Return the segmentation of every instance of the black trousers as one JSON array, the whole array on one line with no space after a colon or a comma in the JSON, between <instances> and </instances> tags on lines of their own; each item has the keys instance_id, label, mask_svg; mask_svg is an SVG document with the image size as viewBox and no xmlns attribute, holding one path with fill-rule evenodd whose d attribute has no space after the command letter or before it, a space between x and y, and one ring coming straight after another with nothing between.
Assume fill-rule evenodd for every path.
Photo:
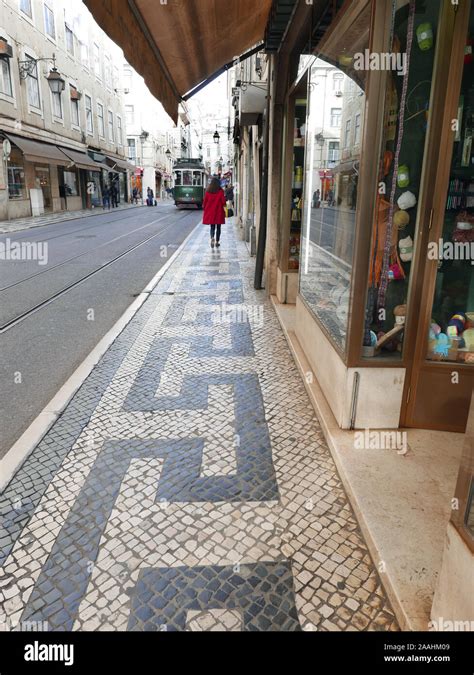
<instances>
[{"instance_id":1,"label":"black trousers","mask_svg":"<svg viewBox=\"0 0 474 675\"><path fill-rule=\"evenodd\" d=\"M210 228L210 234L211 238L212 238L216 237L216 241L219 242L220 241L221 231L221 226L222 225L219 224L215 225L211 225Z\"/></svg>"}]
</instances>

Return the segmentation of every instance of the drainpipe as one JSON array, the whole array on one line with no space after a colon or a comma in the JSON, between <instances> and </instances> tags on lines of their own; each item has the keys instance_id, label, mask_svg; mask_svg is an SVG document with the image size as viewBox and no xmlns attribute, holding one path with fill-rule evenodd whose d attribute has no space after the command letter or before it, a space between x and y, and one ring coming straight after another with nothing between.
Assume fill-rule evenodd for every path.
<instances>
[{"instance_id":1,"label":"drainpipe","mask_svg":"<svg viewBox=\"0 0 474 675\"><path fill-rule=\"evenodd\" d=\"M265 256L267 232L268 196L269 149L271 92L271 85L273 73L273 69L269 69L267 87L267 99L263 147L262 174L261 197L260 223L256 257L256 263L254 283L254 287L257 291L262 289L262 282Z\"/></svg>"}]
</instances>

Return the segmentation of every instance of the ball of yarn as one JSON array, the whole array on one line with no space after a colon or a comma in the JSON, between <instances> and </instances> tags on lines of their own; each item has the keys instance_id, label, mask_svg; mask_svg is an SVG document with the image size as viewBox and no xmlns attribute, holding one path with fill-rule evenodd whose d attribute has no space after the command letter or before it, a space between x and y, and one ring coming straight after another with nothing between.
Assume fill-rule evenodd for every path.
<instances>
[{"instance_id":1,"label":"ball of yarn","mask_svg":"<svg viewBox=\"0 0 474 675\"><path fill-rule=\"evenodd\" d=\"M398 229L404 229L408 225L410 221L410 217L407 211L401 210L394 213L393 221L395 225Z\"/></svg>"}]
</instances>

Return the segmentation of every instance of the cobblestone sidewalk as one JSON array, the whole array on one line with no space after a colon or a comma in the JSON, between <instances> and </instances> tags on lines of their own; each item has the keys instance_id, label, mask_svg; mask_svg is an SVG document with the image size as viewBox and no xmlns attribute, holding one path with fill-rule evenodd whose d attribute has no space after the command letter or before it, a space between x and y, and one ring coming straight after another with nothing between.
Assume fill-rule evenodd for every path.
<instances>
[{"instance_id":1,"label":"cobblestone sidewalk","mask_svg":"<svg viewBox=\"0 0 474 675\"><path fill-rule=\"evenodd\" d=\"M229 224L220 250L208 249L207 228L198 228L157 288L91 374L63 414L16 475L2 496L0 604L4 629L24 629L34 621L50 630L258 630L262 631L329 630L398 630L397 625L338 477L333 462L270 303L252 288L252 268L244 244L236 239Z\"/></svg>"}]
</instances>

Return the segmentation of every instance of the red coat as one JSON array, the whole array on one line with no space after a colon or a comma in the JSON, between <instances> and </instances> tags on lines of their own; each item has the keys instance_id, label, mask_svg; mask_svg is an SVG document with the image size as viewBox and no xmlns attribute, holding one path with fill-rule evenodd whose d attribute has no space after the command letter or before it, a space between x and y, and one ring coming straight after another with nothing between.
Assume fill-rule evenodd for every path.
<instances>
[{"instance_id":1,"label":"red coat","mask_svg":"<svg viewBox=\"0 0 474 675\"><path fill-rule=\"evenodd\" d=\"M224 191L220 188L217 193L206 192L205 195L203 205L204 209L203 220L203 224L209 225L218 224L225 224L225 209L226 201Z\"/></svg>"}]
</instances>

